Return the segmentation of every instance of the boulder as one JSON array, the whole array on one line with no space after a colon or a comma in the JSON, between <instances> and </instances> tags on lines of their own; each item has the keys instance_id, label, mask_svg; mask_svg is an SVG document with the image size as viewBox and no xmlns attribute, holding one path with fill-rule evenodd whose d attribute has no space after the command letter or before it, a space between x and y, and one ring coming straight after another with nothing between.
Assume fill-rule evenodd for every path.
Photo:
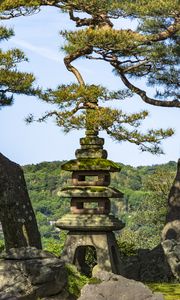
<instances>
[{"instance_id":1,"label":"boulder","mask_svg":"<svg viewBox=\"0 0 180 300\"><path fill-rule=\"evenodd\" d=\"M180 241L178 241L173 239L169 239L162 242L162 245L169 264L173 273L176 278L176 279L180 280Z\"/></svg>"},{"instance_id":2,"label":"boulder","mask_svg":"<svg viewBox=\"0 0 180 300\"><path fill-rule=\"evenodd\" d=\"M161 245L159 245L153 249L149 250L150 249L140 249L138 250L136 255L123 257L124 268L124 272L123 276L124 276L129 279L132 279L143 282L167 282L171 281L174 277L167 261L167 257L164 254L164 253L163 249Z\"/></svg>"},{"instance_id":3,"label":"boulder","mask_svg":"<svg viewBox=\"0 0 180 300\"><path fill-rule=\"evenodd\" d=\"M180 280L180 160L179 158L177 165L177 172L168 197L168 212L166 218L166 223L164 229L163 227L162 236L162 245L166 257L172 272L176 279Z\"/></svg>"},{"instance_id":4,"label":"boulder","mask_svg":"<svg viewBox=\"0 0 180 300\"><path fill-rule=\"evenodd\" d=\"M41 299L42 300L73 300L78 299L68 293L65 289L64 291L59 294L58 294L55 296L46 297Z\"/></svg>"},{"instance_id":5,"label":"boulder","mask_svg":"<svg viewBox=\"0 0 180 300\"><path fill-rule=\"evenodd\" d=\"M43 297L55 295L59 293L63 290L67 283L67 274L63 262L52 254L32 247L23 248L17 249L18 248L11 249L6 253L2 254L0 258L0 300L14 300L12 299L21 300L35 300L39 297Z\"/></svg>"},{"instance_id":6,"label":"boulder","mask_svg":"<svg viewBox=\"0 0 180 300\"><path fill-rule=\"evenodd\" d=\"M81 296L77 300L106 300L104 299L111 300L163 300L164 298L162 294L158 293L153 294L151 290L146 286L140 282L137 282L109 272L101 270L96 266L93 270L93 276L101 280L103 282L96 284L89 284L85 285L81 291Z\"/></svg>"},{"instance_id":7,"label":"boulder","mask_svg":"<svg viewBox=\"0 0 180 300\"><path fill-rule=\"evenodd\" d=\"M42 249L40 233L39 232L35 215L29 196L24 176L23 169L17 164L11 161L6 157L0 153L0 220L2 227L2 229L4 236L5 247L7 251L11 248L17 248L30 246Z\"/></svg>"}]
</instances>

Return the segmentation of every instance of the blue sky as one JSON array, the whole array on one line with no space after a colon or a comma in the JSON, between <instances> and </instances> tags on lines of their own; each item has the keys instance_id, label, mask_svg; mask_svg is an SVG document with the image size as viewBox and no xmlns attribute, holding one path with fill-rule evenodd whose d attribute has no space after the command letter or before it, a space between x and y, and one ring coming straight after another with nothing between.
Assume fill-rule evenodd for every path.
<instances>
[{"instance_id":1,"label":"blue sky","mask_svg":"<svg viewBox=\"0 0 180 300\"><path fill-rule=\"evenodd\" d=\"M52 120L42 124L25 125L24 119L29 113L33 113L38 116L43 112L49 109L49 106L32 97L22 96L17 96L13 106L4 108L0 111L0 139L1 143L0 151L10 159L22 165L31 163L35 163L44 161L65 160L74 158L74 152L79 146L79 138L83 135L83 131L74 131L66 135L54 124ZM17 47L23 50L29 58L29 63L23 63L20 68L34 73L37 79L36 83L44 88L49 87L53 88L59 84L75 82L73 75L67 71L63 63L64 54L59 50L64 40L59 36L59 31L65 29L72 29L74 25L69 20L67 15L61 13L53 8L46 8L36 15L9 20L3 23L15 29L15 37L1 45L7 49ZM158 157L148 153L141 153L136 146L128 143L118 143L113 141L103 133L99 134L105 138L105 147L108 151L110 159L135 166L140 165L147 165L164 163L170 160L177 160L180 156L180 111L176 108L160 108L147 105L137 97L118 102L117 106L127 112L137 112L144 109L149 110L150 116L144 123L144 128L164 128L171 127L176 129L176 134L172 137L163 142L163 148L166 154ZM104 63L83 60L79 60L76 64L88 83L102 84L111 89L118 89L122 87L119 78L114 76L110 67ZM127 21L122 24L116 23L116 27L125 27L134 25ZM139 80L138 84L142 87L145 85L144 80ZM153 90L149 88L149 94L153 95Z\"/></svg>"}]
</instances>

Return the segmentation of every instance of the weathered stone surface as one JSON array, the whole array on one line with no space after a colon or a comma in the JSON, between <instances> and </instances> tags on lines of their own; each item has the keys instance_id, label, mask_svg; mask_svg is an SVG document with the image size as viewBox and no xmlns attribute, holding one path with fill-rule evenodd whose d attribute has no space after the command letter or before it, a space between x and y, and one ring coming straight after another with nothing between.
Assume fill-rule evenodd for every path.
<instances>
[{"instance_id":1,"label":"weathered stone surface","mask_svg":"<svg viewBox=\"0 0 180 300\"><path fill-rule=\"evenodd\" d=\"M179 242L176 240L169 240L169 239L162 242L162 245L169 264L174 275L179 281L180 279L180 240Z\"/></svg>"},{"instance_id":2,"label":"weathered stone surface","mask_svg":"<svg viewBox=\"0 0 180 300\"><path fill-rule=\"evenodd\" d=\"M56 222L56 226L62 229L65 229L73 231L73 230L78 231L100 231L98 232L104 231L109 232L107 231L119 230L123 228L124 227L124 223L112 215L99 214L95 215L87 214L70 214L70 213L65 215L60 219Z\"/></svg>"},{"instance_id":3,"label":"weathered stone surface","mask_svg":"<svg viewBox=\"0 0 180 300\"><path fill-rule=\"evenodd\" d=\"M73 197L84 198L92 197L92 198L96 197L97 198L123 198L123 193L118 190L117 189L103 186L68 186L61 189L61 190L57 192L57 195L60 197L69 198Z\"/></svg>"},{"instance_id":4,"label":"weathered stone surface","mask_svg":"<svg viewBox=\"0 0 180 300\"><path fill-rule=\"evenodd\" d=\"M161 245L160 245L155 248L151 250L147 249L139 249L137 253L137 255L125 257L123 257L125 275L124 276L130 279L132 279L144 282L168 282L172 280L173 276Z\"/></svg>"},{"instance_id":5,"label":"weathered stone surface","mask_svg":"<svg viewBox=\"0 0 180 300\"><path fill-rule=\"evenodd\" d=\"M175 220L180 220L180 160L179 158L177 165L177 172L173 183L168 197L168 206L169 206L167 215L166 219L166 223L171 222ZM180 231L180 226L179 228L179 233ZM165 239L165 237L162 238Z\"/></svg>"},{"instance_id":6,"label":"weathered stone surface","mask_svg":"<svg viewBox=\"0 0 180 300\"><path fill-rule=\"evenodd\" d=\"M89 158L85 159L81 159L71 160L65 163L61 166L61 169L68 171L76 171L80 170L89 171L94 170L101 171L118 172L121 170L120 166L116 163L110 160L99 158Z\"/></svg>"},{"instance_id":7,"label":"weathered stone surface","mask_svg":"<svg viewBox=\"0 0 180 300\"><path fill-rule=\"evenodd\" d=\"M5 246L7 250L15 247L34 246L41 249L41 241L34 212L31 204L26 185L22 168L17 164L11 161L0 153L0 220L4 234Z\"/></svg>"},{"instance_id":8,"label":"weathered stone surface","mask_svg":"<svg viewBox=\"0 0 180 300\"><path fill-rule=\"evenodd\" d=\"M48 258L54 258L55 256L51 253L47 251L42 250L44 251L38 249L34 247L24 247L20 248L12 248L7 251L0 254L0 259L13 260L24 260L31 259Z\"/></svg>"},{"instance_id":9,"label":"weathered stone surface","mask_svg":"<svg viewBox=\"0 0 180 300\"><path fill-rule=\"evenodd\" d=\"M180 158L178 161L177 167L177 171L176 176L171 188L168 198L168 212L166 218L166 224L162 232L162 246L168 262L172 271L172 272L177 279L180 280Z\"/></svg>"},{"instance_id":10,"label":"weathered stone surface","mask_svg":"<svg viewBox=\"0 0 180 300\"><path fill-rule=\"evenodd\" d=\"M6 299L29 300L35 300L39 297L43 297L48 296L55 295L61 292L65 286L67 282L67 275L62 261L53 255L46 252L35 249L29 247L28 249L24 248L21 248L19 258L18 255L18 249L11 249L7 254L2 256L3 258L0 259L0 300Z\"/></svg>"},{"instance_id":11,"label":"weathered stone surface","mask_svg":"<svg viewBox=\"0 0 180 300\"><path fill-rule=\"evenodd\" d=\"M82 232L82 234L76 232L68 234L65 245L64 250L61 257L64 262L76 265L79 271L85 274L91 274L92 272L91 267L87 264L86 257L87 252L86 251L87 247L91 247L96 253L96 260L98 265L105 270L111 272L118 274L123 274L123 264L120 257L114 233L110 232L96 232L98 233L92 232L90 233L86 232Z\"/></svg>"},{"instance_id":12,"label":"weathered stone surface","mask_svg":"<svg viewBox=\"0 0 180 300\"><path fill-rule=\"evenodd\" d=\"M80 144L83 145L90 145L88 146L95 145L104 145L104 139L102 138L97 137L99 136L94 137L96 136L92 136L90 137L80 138Z\"/></svg>"},{"instance_id":13,"label":"weathered stone surface","mask_svg":"<svg viewBox=\"0 0 180 300\"><path fill-rule=\"evenodd\" d=\"M77 300L104 300L102 299L112 300L162 300L164 299L163 295L159 294L153 294L151 290L146 286L140 282L135 282L137 281L127 279L119 275L115 275L115 274L100 270L100 269L95 267L93 270L93 276L103 281L98 284L90 284L85 285L81 291L81 296Z\"/></svg>"},{"instance_id":14,"label":"weathered stone surface","mask_svg":"<svg viewBox=\"0 0 180 300\"><path fill-rule=\"evenodd\" d=\"M57 296L52 296L43 298L40 300L73 300L77 299L77 298L71 295L66 291L62 291L61 293L56 295Z\"/></svg>"},{"instance_id":15,"label":"weathered stone surface","mask_svg":"<svg viewBox=\"0 0 180 300\"><path fill-rule=\"evenodd\" d=\"M78 158L101 158L106 159L107 157L107 152L106 150L95 148L97 149L77 149L75 153L76 157L76 158L80 159Z\"/></svg>"}]
</instances>

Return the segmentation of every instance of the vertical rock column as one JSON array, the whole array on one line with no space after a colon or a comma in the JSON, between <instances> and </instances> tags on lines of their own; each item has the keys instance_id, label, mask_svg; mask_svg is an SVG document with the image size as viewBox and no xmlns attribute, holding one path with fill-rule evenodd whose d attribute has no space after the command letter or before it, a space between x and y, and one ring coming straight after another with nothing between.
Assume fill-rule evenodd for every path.
<instances>
[{"instance_id":1,"label":"vertical rock column","mask_svg":"<svg viewBox=\"0 0 180 300\"><path fill-rule=\"evenodd\" d=\"M77 265L82 272L85 267L86 263L85 253L88 246L93 247L96 252L97 262L100 267L106 270L122 274L120 258L113 231L122 229L125 225L110 213L110 206L111 208L110 198L117 198L122 199L123 194L119 191L113 188L109 187L110 181L110 172L120 172L119 165L107 159L107 151L103 149L104 139L98 137L98 132L93 130L87 130L85 137L80 139L81 149L76 150L76 159L69 161L62 166L63 170L72 171L72 185L64 188L58 193L60 197L71 198L70 213L64 216L56 222L56 226L69 231L64 252L62 258L66 261Z\"/></svg>"}]
</instances>

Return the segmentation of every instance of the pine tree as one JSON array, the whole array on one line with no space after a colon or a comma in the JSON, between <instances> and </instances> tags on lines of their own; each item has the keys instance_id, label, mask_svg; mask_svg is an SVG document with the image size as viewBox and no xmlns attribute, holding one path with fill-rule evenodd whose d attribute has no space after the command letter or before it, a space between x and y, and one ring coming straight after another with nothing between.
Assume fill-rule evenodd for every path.
<instances>
[{"instance_id":1,"label":"pine tree","mask_svg":"<svg viewBox=\"0 0 180 300\"><path fill-rule=\"evenodd\" d=\"M0 69L1 67L0 76L0 107L12 104L14 99L14 94L21 94L32 95L36 93L36 91L33 87L33 83L35 78L32 74L18 71L17 66L18 64L27 60L23 52L18 49L13 49L6 51L0 50ZM7 40L14 34L12 30L7 28L3 26L0 26L0 42Z\"/></svg>"},{"instance_id":2,"label":"pine tree","mask_svg":"<svg viewBox=\"0 0 180 300\"><path fill-rule=\"evenodd\" d=\"M142 133L139 128L142 120L149 115L147 111L129 115L125 114L119 109L114 109L109 106L104 108L103 101L121 99L137 94L143 101L152 105L167 107L180 107L178 90L179 84L178 72L179 56L178 34L179 30L179 0L169 0L154 1L141 0L133 1L127 0L121 1L113 0L94 0L90 1L84 0L69 0L65 1L47 0L28 1L19 0L15 1L5 0L0 5L2 19L31 14L40 10L42 6L53 6L68 14L71 20L75 22L77 31L66 31L60 32L66 41L62 48L66 55L64 61L66 68L74 74L78 83L66 85L61 85L55 90L48 90L40 96L43 100L56 105L57 109L45 114L39 121L43 121L50 116L55 116L58 125L63 127L65 131L82 128L88 125L88 128L97 128L105 131L113 138L119 141L127 140L140 146L141 150L156 153L161 153L160 144L161 140L173 134L173 129L161 130L150 130L146 133ZM111 65L114 72L125 86L126 90L108 91L105 87L86 84L78 69L72 64L78 59L83 57L92 60L103 61ZM154 98L149 97L146 91L135 85L133 79L142 78L149 85L157 89ZM127 18L136 20L138 24L134 30L114 27L114 20L122 21ZM27 121L32 121L33 117L31 115Z\"/></svg>"}]
</instances>

